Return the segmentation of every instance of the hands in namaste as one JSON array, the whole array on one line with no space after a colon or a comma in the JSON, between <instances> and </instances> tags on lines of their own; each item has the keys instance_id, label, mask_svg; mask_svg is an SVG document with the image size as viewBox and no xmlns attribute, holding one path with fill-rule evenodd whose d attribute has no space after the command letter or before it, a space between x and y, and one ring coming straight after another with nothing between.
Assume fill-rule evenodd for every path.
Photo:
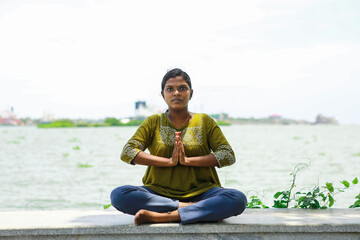
<instances>
[{"instance_id":1,"label":"hands in namaste","mask_svg":"<svg viewBox=\"0 0 360 240\"><path fill-rule=\"evenodd\" d=\"M187 159L182 141L181 140L181 132L175 132L175 142L173 151L171 159L173 166L175 166L180 162L181 165L186 165Z\"/></svg>"}]
</instances>

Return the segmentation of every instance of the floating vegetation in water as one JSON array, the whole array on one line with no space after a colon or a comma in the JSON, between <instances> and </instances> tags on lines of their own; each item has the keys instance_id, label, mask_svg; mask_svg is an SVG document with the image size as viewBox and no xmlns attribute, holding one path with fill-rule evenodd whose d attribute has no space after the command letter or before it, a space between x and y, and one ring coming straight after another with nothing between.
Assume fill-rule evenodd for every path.
<instances>
[{"instance_id":1,"label":"floating vegetation in water","mask_svg":"<svg viewBox=\"0 0 360 240\"><path fill-rule=\"evenodd\" d=\"M80 147L79 146L75 146L74 148L73 146L73 150L80 150Z\"/></svg>"},{"instance_id":2,"label":"floating vegetation in water","mask_svg":"<svg viewBox=\"0 0 360 240\"><path fill-rule=\"evenodd\" d=\"M76 165L78 166L76 167L83 168L90 168L93 166L90 164L86 164L88 163L82 164L84 163L80 163Z\"/></svg>"},{"instance_id":3,"label":"floating vegetation in water","mask_svg":"<svg viewBox=\"0 0 360 240\"><path fill-rule=\"evenodd\" d=\"M359 157L360 157L360 152L356 153L355 152L354 156Z\"/></svg>"},{"instance_id":4,"label":"floating vegetation in water","mask_svg":"<svg viewBox=\"0 0 360 240\"><path fill-rule=\"evenodd\" d=\"M317 154L320 156L324 156L327 155L323 152Z\"/></svg>"},{"instance_id":5,"label":"floating vegetation in water","mask_svg":"<svg viewBox=\"0 0 360 240\"><path fill-rule=\"evenodd\" d=\"M293 139L294 140L300 140L302 138L298 136L294 136Z\"/></svg>"},{"instance_id":6,"label":"floating vegetation in water","mask_svg":"<svg viewBox=\"0 0 360 240\"><path fill-rule=\"evenodd\" d=\"M21 142L17 141L9 141L6 143L15 144L19 144Z\"/></svg>"},{"instance_id":7,"label":"floating vegetation in water","mask_svg":"<svg viewBox=\"0 0 360 240\"><path fill-rule=\"evenodd\" d=\"M108 205L104 205L103 208L106 209L110 208L112 205L113 204L106 204ZM359 195L360 195L360 194L359 193Z\"/></svg>"},{"instance_id":8,"label":"floating vegetation in water","mask_svg":"<svg viewBox=\"0 0 360 240\"><path fill-rule=\"evenodd\" d=\"M69 157L69 153L63 153L63 157Z\"/></svg>"}]
</instances>

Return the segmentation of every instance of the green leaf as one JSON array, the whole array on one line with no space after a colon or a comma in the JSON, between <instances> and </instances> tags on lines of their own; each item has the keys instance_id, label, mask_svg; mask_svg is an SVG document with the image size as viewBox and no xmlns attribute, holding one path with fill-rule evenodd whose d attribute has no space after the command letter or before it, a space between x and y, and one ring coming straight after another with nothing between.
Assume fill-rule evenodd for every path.
<instances>
[{"instance_id":1,"label":"green leaf","mask_svg":"<svg viewBox=\"0 0 360 240\"><path fill-rule=\"evenodd\" d=\"M320 208L320 206L319 202L315 199L314 198L314 202L317 208Z\"/></svg>"},{"instance_id":2,"label":"green leaf","mask_svg":"<svg viewBox=\"0 0 360 240\"><path fill-rule=\"evenodd\" d=\"M310 206L311 200L310 198L309 198L305 198L304 201L304 205L308 206L309 204Z\"/></svg>"},{"instance_id":3,"label":"green leaf","mask_svg":"<svg viewBox=\"0 0 360 240\"><path fill-rule=\"evenodd\" d=\"M326 206L322 206L322 207L319 208L321 209L327 209L327 207Z\"/></svg>"},{"instance_id":4,"label":"green leaf","mask_svg":"<svg viewBox=\"0 0 360 240\"><path fill-rule=\"evenodd\" d=\"M301 196L298 200L298 201L302 201L307 197L304 196L302 198Z\"/></svg>"},{"instance_id":5,"label":"green leaf","mask_svg":"<svg viewBox=\"0 0 360 240\"><path fill-rule=\"evenodd\" d=\"M354 184L358 184L358 178L357 177L351 182Z\"/></svg>"},{"instance_id":6,"label":"green leaf","mask_svg":"<svg viewBox=\"0 0 360 240\"><path fill-rule=\"evenodd\" d=\"M109 205L104 205L103 208L106 209L110 208L112 205L113 204L107 204Z\"/></svg>"},{"instance_id":7,"label":"green leaf","mask_svg":"<svg viewBox=\"0 0 360 240\"><path fill-rule=\"evenodd\" d=\"M327 196L326 196L322 193L319 194L319 195L322 199L323 202L325 202L327 198Z\"/></svg>"},{"instance_id":8,"label":"green leaf","mask_svg":"<svg viewBox=\"0 0 360 240\"><path fill-rule=\"evenodd\" d=\"M354 201L356 202L348 208L355 208L360 207L360 200L356 200L358 201Z\"/></svg>"},{"instance_id":9,"label":"green leaf","mask_svg":"<svg viewBox=\"0 0 360 240\"><path fill-rule=\"evenodd\" d=\"M320 188L318 187L316 188L314 188L316 189L312 192L316 194L320 192Z\"/></svg>"},{"instance_id":10,"label":"green leaf","mask_svg":"<svg viewBox=\"0 0 360 240\"><path fill-rule=\"evenodd\" d=\"M329 196L329 207L332 207L333 203L334 205L334 200L332 196L330 194Z\"/></svg>"},{"instance_id":11,"label":"green leaf","mask_svg":"<svg viewBox=\"0 0 360 240\"><path fill-rule=\"evenodd\" d=\"M354 198L360 199L360 194L359 194Z\"/></svg>"},{"instance_id":12,"label":"green leaf","mask_svg":"<svg viewBox=\"0 0 360 240\"><path fill-rule=\"evenodd\" d=\"M274 200L274 205L271 207L278 208L287 208L286 204L280 203L279 199L278 201L277 199L275 202Z\"/></svg>"},{"instance_id":13,"label":"green leaf","mask_svg":"<svg viewBox=\"0 0 360 240\"><path fill-rule=\"evenodd\" d=\"M350 186L350 183L349 182L344 180L345 181L341 181L342 184L347 188L351 187Z\"/></svg>"},{"instance_id":14,"label":"green leaf","mask_svg":"<svg viewBox=\"0 0 360 240\"><path fill-rule=\"evenodd\" d=\"M332 183L328 183L327 181L326 186L327 190L328 189L330 193L334 192L334 188Z\"/></svg>"},{"instance_id":15,"label":"green leaf","mask_svg":"<svg viewBox=\"0 0 360 240\"><path fill-rule=\"evenodd\" d=\"M279 196L283 194L283 192L277 192L274 196L274 197L276 200Z\"/></svg>"}]
</instances>

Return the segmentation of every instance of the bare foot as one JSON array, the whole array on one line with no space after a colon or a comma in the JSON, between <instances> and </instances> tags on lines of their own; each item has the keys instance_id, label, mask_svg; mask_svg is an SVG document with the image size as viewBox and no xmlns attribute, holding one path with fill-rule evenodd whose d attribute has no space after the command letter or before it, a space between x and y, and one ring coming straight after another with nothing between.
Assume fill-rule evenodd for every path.
<instances>
[{"instance_id":1,"label":"bare foot","mask_svg":"<svg viewBox=\"0 0 360 240\"><path fill-rule=\"evenodd\" d=\"M134 221L136 225L139 225L145 223L156 223L175 222L180 221L180 217L178 211L174 211L169 214L170 213L164 212L166 213L161 213L145 210L141 209L143 210L140 210L136 213Z\"/></svg>"},{"instance_id":2,"label":"bare foot","mask_svg":"<svg viewBox=\"0 0 360 240\"><path fill-rule=\"evenodd\" d=\"M180 202L179 200L179 207L177 208L180 208L188 206L193 204L197 202Z\"/></svg>"}]
</instances>

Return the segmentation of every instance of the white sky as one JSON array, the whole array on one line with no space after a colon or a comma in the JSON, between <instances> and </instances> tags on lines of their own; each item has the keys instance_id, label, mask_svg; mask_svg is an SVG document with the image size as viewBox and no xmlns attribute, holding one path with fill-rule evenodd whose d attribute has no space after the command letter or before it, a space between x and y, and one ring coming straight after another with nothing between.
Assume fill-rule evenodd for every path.
<instances>
[{"instance_id":1,"label":"white sky","mask_svg":"<svg viewBox=\"0 0 360 240\"><path fill-rule=\"evenodd\" d=\"M360 124L360 0L322 1L290 1L286 0L272 1L211 1L130 0L126 1L112 0L99 1L31 0L0 0L0 111L13 106L18 116L40 118L45 111L54 113L55 117L86 118L125 117L134 115L134 101L143 100L162 109L167 108L160 95L160 82L167 69L179 67L188 72L192 80L195 95L190 104L190 110L209 113L226 112L235 117L265 117L276 112L286 118L302 119L313 121L318 113L335 117L343 124Z\"/></svg>"}]
</instances>

